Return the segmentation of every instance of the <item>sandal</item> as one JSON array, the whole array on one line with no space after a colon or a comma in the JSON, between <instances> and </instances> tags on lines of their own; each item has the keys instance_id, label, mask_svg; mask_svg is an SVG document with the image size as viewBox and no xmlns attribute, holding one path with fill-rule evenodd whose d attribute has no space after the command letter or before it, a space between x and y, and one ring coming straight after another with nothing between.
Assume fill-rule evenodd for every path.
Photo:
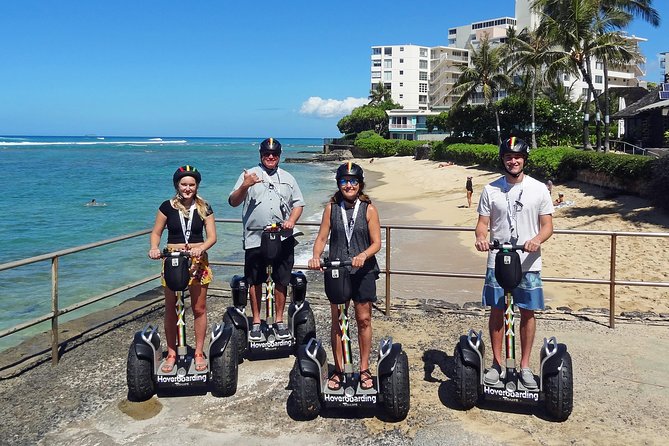
<instances>
[{"instance_id":1,"label":"sandal","mask_svg":"<svg viewBox=\"0 0 669 446\"><path fill-rule=\"evenodd\" d=\"M364 390L369 390L373 388L374 384L373 377L369 369L365 369L360 371L360 387Z\"/></svg>"},{"instance_id":2,"label":"sandal","mask_svg":"<svg viewBox=\"0 0 669 446\"><path fill-rule=\"evenodd\" d=\"M173 370L175 366L176 362L176 355L172 354L168 354L164 360L162 365L161 368L161 372L166 373L171 373Z\"/></svg>"},{"instance_id":3,"label":"sandal","mask_svg":"<svg viewBox=\"0 0 669 446\"><path fill-rule=\"evenodd\" d=\"M328 389L333 391L337 391L341 389L342 388L343 374L342 372L335 370L334 370L330 376L328 380Z\"/></svg>"},{"instance_id":4,"label":"sandal","mask_svg":"<svg viewBox=\"0 0 669 446\"><path fill-rule=\"evenodd\" d=\"M195 370L198 372L202 372L207 370L208 366L206 359L203 353L197 353L194 355L195 365ZM197 360L199 359L200 361Z\"/></svg>"}]
</instances>

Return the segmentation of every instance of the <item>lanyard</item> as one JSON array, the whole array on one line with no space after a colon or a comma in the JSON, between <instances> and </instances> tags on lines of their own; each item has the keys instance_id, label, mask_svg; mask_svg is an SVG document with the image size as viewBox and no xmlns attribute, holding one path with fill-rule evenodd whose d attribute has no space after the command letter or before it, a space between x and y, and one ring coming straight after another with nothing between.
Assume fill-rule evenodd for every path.
<instances>
[{"instance_id":1,"label":"lanyard","mask_svg":"<svg viewBox=\"0 0 669 446\"><path fill-rule=\"evenodd\" d=\"M194 214L196 207L195 199L189 209L189 217L187 225L186 225L184 216L183 212L179 209L179 214L182 230L184 237L185 242L187 245L191 234L192 221L194 220Z\"/></svg>"},{"instance_id":2,"label":"lanyard","mask_svg":"<svg viewBox=\"0 0 669 446\"><path fill-rule=\"evenodd\" d=\"M350 246L350 243L356 218L359 210L360 200L356 199L353 212L351 219L347 223L346 210L345 206L344 201L340 202L341 214L348 245Z\"/></svg>"},{"instance_id":3,"label":"lanyard","mask_svg":"<svg viewBox=\"0 0 669 446\"><path fill-rule=\"evenodd\" d=\"M509 193L512 188L505 176L505 182L506 186L505 190L505 194L507 205L507 216L510 230L511 242L515 243L518 239L519 235L517 225L517 213L522 211L523 205L521 201L523 193L523 182L520 183L520 192L517 198L512 205ZM515 236L513 235L515 230Z\"/></svg>"}]
</instances>

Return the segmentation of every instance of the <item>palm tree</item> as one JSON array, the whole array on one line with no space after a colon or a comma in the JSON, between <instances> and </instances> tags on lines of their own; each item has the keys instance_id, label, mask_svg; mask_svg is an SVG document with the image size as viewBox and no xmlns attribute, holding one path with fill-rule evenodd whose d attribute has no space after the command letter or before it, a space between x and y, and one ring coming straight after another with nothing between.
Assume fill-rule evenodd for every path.
<instances>
[{"instance_id":1,"label":"palm tree","mask_svg":"<svg viewBox=\"0 0 669 446\"><path fill-rule=\"evenodd\" d=\"M660 23L660 17L658 11L652 7L652 0L600 0L600 15L602 24L608 24L610 29L616 30L625 28L635 16L639 17L653 26L658 27ZM604 150L608 152L609 146L610 120L609 116L610 106L610 99L608 79L608 73L609 61L614 65L621 63L629 62L625 54L615 55L616 59L608 60L611 55L605 54L602 59L604 74L604 102L605 118L604 122L605 126L604 132L605 136L604 146ZM638 51L634 51L633 60L641 60L641 56ZM600 30L605 33L609 30L605 27Z\"/></svg>"},{"instance_id":2,"label":"palm tree","mask_svg":"<svg viewBox=\"0 0 669 446\"><path fill-rule=\"evenodd\" d=\"M370 99L369 105L378 105L382 103L391 101L391 93L389 89L386 89L383 83L379 82L374 89L370 89L370 94L367 99Z\"/></svg>"},{"instance_id":3,"label":"palm tree","mask_svg":"<svg viewBox=\"0 0 669 446\"><path fill-rule=\"evenodd\" d=\"M523 69L530 82L531 110L531 136L533 149L537 148L536 137L536 124L535 115L537 88L544 83L546 78L552 78L555 74L557 66L551 65L550 53L551 43L546 39L540 36L534 31L523 29L518 35L512 27L507 30L507 53L505 59L511 62L510 72L515 72ZM546 77L541 75L541 69L545 66L552 66L554 70L550 73L546 73Z\"/></svg>"},{"instance_id":4,"label":"palm tree","mask_svg":"<svg viewBox=\"0 0 669 446\"><path fill-rule=\"evenodd\" d=\"M464 105L481 90L486 105L491 107L495 114L498 143L502 143L498 110L495 104L495 97L501 90L509 87L512 83L511 78L504 72L503 53L503 46L492 47L486 35L481 40L479 47L471 52L471 66L463 67L461 74L449 94L461 95L454 105L455 109Z\"/></svg>"}]
</instances>

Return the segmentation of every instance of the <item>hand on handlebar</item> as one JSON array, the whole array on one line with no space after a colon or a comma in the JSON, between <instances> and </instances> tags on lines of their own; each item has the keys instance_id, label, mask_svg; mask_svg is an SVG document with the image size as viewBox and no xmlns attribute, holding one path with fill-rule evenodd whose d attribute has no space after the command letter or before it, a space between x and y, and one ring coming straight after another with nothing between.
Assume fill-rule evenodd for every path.
<instances>
[{"instance_id":1,"label":"hand on handlebar","mask_svg":"<svg viewBox=\"0 0 669 446\"><path fill-rule=\"evenodd\" d=\"M535 252L539 250L540 246L540 242L536 241L536 237L525 242L524 247L524 251L527 252Z\"/></svg>"},{"instance_id":2,"label":"hand on handlebar","mask_svg":"<svg viewBox=\"0 0 669 446\"><path fill-rule=\"evenodd\" d=\"M352 267L357 268L361 268L364 264L367 259L367 255L364 251L352 258L351 263Z\"/></svg>"},{"instance_id":3,"label":"hand on handlebar","mask_svg":"<svg viewBox=\"0 0 669 446\"><path fill-rule=\"evenodd\" d=\"M475 245L476 249L481 252L486 252L490 250L490 244L488 240L484 238L485 239L476 240Z\"/></svg>"},{"instance_id":4,"label":"hand on handlebar","mask_svg":"<svg viewBox=\"0 0 669 446\"><path fill-rule=\"evenodd\" d=\"M288 230L290 230L294 228L295 224L289 220L285 220L281 225L282 228Z\"/></svg>"},{"instance_id":5,"label":"hand on handlebar","mask_svg":"<svg viewBox=\"0 0 669 446\"><path fill-rule=\"evenodd\" d=\"M322 270L320 258L314 257L308 260L308 268L314 270Z\"/></svg>"},{"instance_id":6,"label":"hand on handlebar","mask_svg":"<svg viewBox=\"0 0 669 446\"><path fill-rule=\"evenodd\" d=\"M162 257L160 249L156 248L154 249L150 249L148 253L148 257L154 260L160 259Z\"/></svg>"}]
</instances>

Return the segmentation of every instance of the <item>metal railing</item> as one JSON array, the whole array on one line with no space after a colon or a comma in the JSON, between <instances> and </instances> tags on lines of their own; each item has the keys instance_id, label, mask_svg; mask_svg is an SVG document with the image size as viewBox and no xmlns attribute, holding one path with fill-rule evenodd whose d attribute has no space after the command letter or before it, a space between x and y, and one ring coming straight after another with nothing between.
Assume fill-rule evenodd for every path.
<instances>
[{"instance_id":1,"label":"metal railing","mask_svg":"<svg viewBox=\"0 0 669 446\"><path fill-rule=\"evenodd\" d=\"M610 140L610 150L615 151L627 153L635 155L641 155L648 156L649 154L648 150L636 145L620 140Z\"/></svg>"},{"instance_id":2,"label":"metal railing","mask_svg":"<svg viewBox=\"0 0 669 446\"><path fill-rule=\"evenodd\" d=\"M58 264L61 257L149 234L151 230L144 230L101 241L12 262L0 264L0 271L7 270L43 261L51 261L51 312L0 332L0 339L7 336L46 321L51 321L51 347L52 363L57 365L59 358L58 352L59 344L59 316L140 286L159 278L158 273L64 308L58 308L58 279L59 275ZM669 287L669 282L655 282L616 280L616 251L618 237L651 237L668 238L669 233L620 232L610 231L556 230L555 234L571 234L604 236L610 238L610 266L608 279L571 278L541 277L546 282L579 283L609 285L609 326L615 329L615 318L616 286L636 286ZM385 264L381 271L385 278L385 313L389 315L391 308L391 276L396 275L474 279L481 280L485 278L484 274L457 272L445 272L406 270L393 270L391 250L393 244L392 231L428 231L473 232L474 228L443 226L413 225L391 225L381 224L385 237ZM210 258L210 265L243 267L243 262L220 261ZM216 219L217 223L242 224L240 219ZM320 226L315 222L300 222L299 226ZM135 310L142 309L161 300L161 297ZM306 269L307 265L295 265L294 269Z\"/></svg>"}]
</instances>

